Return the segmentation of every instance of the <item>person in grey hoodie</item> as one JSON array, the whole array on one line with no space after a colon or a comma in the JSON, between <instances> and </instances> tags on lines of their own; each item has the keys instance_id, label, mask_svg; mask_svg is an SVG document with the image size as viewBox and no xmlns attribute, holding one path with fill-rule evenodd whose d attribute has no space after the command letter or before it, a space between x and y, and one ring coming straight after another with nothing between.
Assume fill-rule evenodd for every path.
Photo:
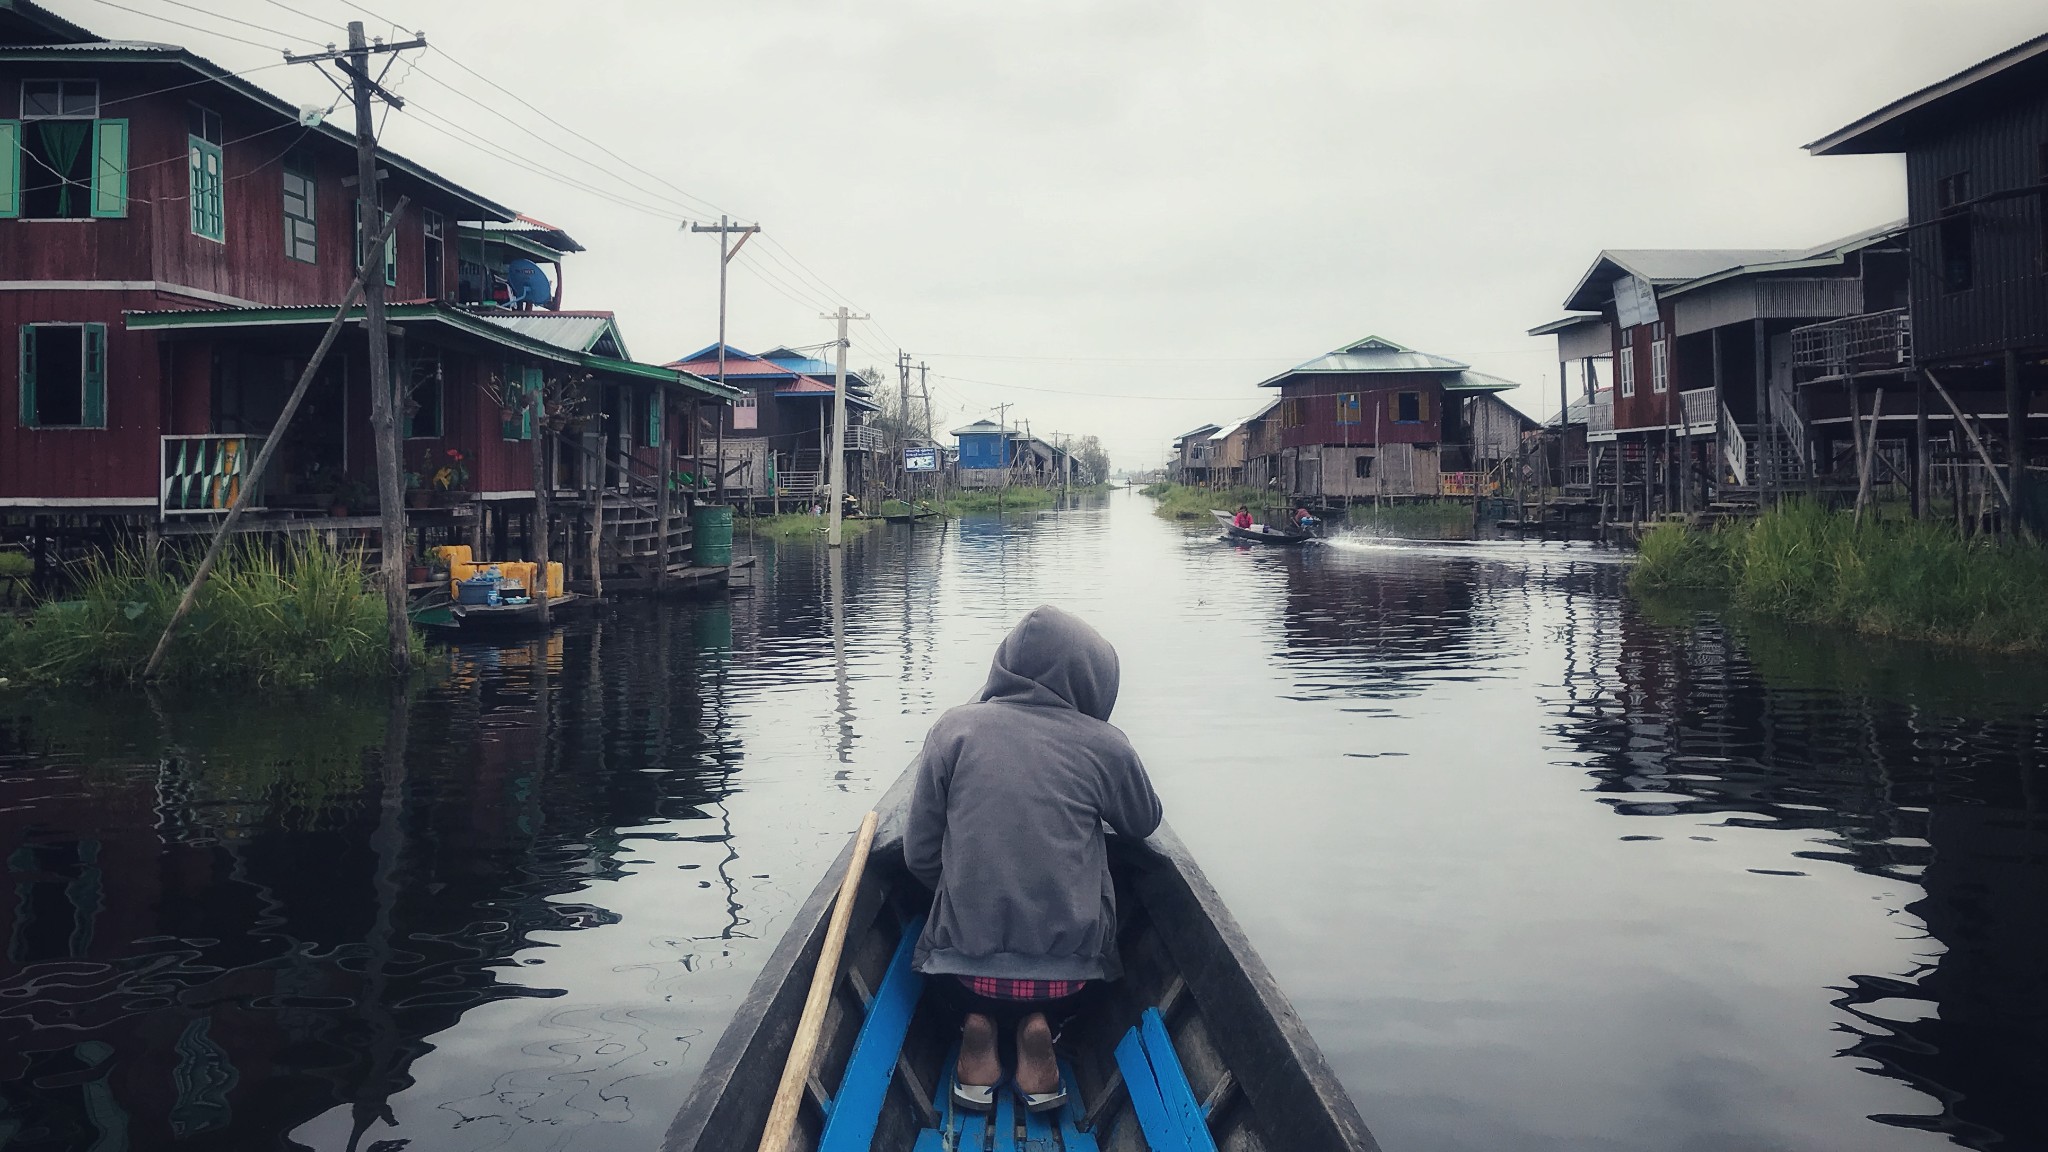
<instances>
[{"instance_id":1,"label":"person in grey hoodie","mask_svg":"<svg viewBox=\"0 0 2048 1152\"><path fill-rule=\"evenodd\" d=\"M1050 605L1032 610L1001 642L977 701L950 710L932 727L921 752L904 838L907 866L936 893L913 962L959 1005L965 1016L954 1098L965 1107L990 1108L1002 1073L997 1034L1007 1026L1017 1033L1016 1084L1030 1109L1047 1110L1065 1103L1052 1046L1052 1025L1091 982L1119 978L1115 901L1103 829L1142 839L1159 827L1163 811L1142 763L1124 733L1107 722L1119 691L1119 662L1114 648L1085 621Z\"/></svg>"}]
</instances>

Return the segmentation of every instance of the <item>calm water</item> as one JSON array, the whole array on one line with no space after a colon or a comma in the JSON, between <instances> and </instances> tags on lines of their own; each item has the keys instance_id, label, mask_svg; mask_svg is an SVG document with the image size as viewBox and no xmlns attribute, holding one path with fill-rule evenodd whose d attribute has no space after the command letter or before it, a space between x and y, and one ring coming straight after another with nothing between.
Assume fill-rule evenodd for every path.
<instances>
[{"instance_id":1,"label":"calm water","mask_svg":"<svg viewBox=\"0 0 2048 1152\"><path fill-rule=\"evenodd\" d=\"M1148 760L1172 820L1229 901L1388 1150L2048 1148L2048 779L2048 685L2038 671L1723 623L1708 612L1630 602L1613 556L1581 546L1334 543L1297 552L1240 550L1150 516L1147 500L1120 493L1084 509L863 537L838 562L803 542L764 556L760 590L724 603L607 607L543 644L460 648L450 677L405 701L0 700L0 846L9 894L0 905L0 1148L651 1149L758 965L859 815L907 762L935 713L970 694L998 638L1030 606L1053 601L1091 618L1122 650L1126 680L1116 716Z\"/></svg>"}]
</instances>

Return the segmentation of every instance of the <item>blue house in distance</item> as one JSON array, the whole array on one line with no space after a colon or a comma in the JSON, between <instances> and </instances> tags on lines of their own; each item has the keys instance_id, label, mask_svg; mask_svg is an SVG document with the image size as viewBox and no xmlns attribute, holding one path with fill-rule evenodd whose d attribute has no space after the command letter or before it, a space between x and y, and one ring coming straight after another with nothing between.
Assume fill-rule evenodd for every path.
<instances>
[{"instance_id":1,"label":"blue house in distance","mask_svg":"<svg viewBox=\"0 0 2048 1152\"><path fill-rule=\"evenodd\" d=\"M952 430L958 445L958 482L964 487L993 487L1002 485L1009 463L1007 443L1018 435L987 419Z\"/></svg>"}]
</instances>

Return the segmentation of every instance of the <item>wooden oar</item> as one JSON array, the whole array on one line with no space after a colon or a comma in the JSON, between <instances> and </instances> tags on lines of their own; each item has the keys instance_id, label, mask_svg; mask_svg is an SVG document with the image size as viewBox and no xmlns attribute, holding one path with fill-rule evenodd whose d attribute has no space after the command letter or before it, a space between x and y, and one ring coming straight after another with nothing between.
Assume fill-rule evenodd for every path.
<instances>
[{"instance_id":1,"label":"wooden oar","mask_svg":"<svg viewBox=\"0 0 2048 1152\"><path fill-rule=\"evenodd\" d=\"M869 811L861 823L848 867L838 891L822 948L785 1067L758 1148L758 1152L785 1152L792 1132L815 1053L849 925L855 896L865 867L878 822L877 812Z\"/></svg>"}]
</instances>

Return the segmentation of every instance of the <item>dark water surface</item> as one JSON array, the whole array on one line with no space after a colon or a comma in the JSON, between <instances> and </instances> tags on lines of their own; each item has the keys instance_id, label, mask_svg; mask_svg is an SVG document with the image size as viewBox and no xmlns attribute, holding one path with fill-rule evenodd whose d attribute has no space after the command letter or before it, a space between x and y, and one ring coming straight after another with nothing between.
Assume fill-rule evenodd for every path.
<instances>
[{"instance_id":1,"label":"dark water surface","mask_svg":"<svg viewBox=\"0 0 2048 1152\"><path fill-rule=\"evenodd\" d=\"M728 603L608 606L543 643L462 647L449 678L395 707L386 701L0 700L0 941L0 1149L652 1149L755 969L861 813L907 762L933 716L977 686L997 638L1030 606L1055 601L1095 621L1124 654L1118 719L1149 762L1172 819L1272 967L1388 1150L2048 1148L2048 779L2048 684L2038 670L1720 622L1710 611L1629 601L1614 557L1582 546L1335 544L1296 552L1239 550L1151 517L1145 499L1121 493L1078 510L870 534L835 562L804 541L764 558L762 588Z\"/></svg>"}]
</instances>

